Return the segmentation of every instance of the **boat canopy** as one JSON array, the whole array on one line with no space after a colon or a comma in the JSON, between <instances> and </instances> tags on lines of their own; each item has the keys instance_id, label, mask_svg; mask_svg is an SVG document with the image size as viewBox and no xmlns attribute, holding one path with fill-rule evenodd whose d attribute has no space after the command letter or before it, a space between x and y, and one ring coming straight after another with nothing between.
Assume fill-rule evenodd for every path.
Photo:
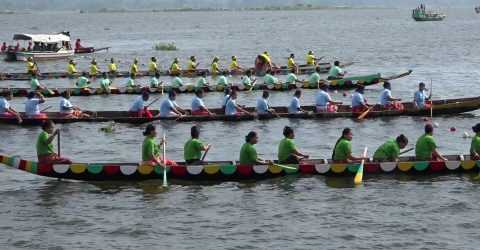
<instances>
[{"instance_id":1,"label":"boat canopy","mask_svg":"<svg viewBox=\"0 0 480 250\"><path fill-rule=\"evenodd\" d=\"M34 42L47 43L49 43L70 42L70 37L64 34L55 34L51 35L45 34L15 34L13 38L13 40L30 40Z\"/></svg>"}]
</instances>

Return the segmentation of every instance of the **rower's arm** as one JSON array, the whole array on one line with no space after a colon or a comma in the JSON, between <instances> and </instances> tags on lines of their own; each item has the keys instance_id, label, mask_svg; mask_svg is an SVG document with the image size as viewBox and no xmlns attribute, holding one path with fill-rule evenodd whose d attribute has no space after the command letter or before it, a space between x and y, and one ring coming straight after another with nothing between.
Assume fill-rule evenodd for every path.
<instances>
[{"instance_id":1,"label":"rower's arm","mask_svg":"<svg viewBox=\"0 0 480 250\"><path fill-rule=\"evenodd\" d=\"M447 161L447 159L441 155L439 151L435 148L434 150L433 148L432 155L434 157L440 159L443 161Z\"/></svg>"},{"instance_id":2,"label":"rower's arm","mask_svg":"<svg viewBox=\"0 0 480 250\"><path fill-rule=\"evenodd\" d=\"M56 129L53 134L49 136L46 142L47 142L47 144L53 143L52 142L55 138L58 133L58 131L60 130Z\"/></svg>"}]
</instances>

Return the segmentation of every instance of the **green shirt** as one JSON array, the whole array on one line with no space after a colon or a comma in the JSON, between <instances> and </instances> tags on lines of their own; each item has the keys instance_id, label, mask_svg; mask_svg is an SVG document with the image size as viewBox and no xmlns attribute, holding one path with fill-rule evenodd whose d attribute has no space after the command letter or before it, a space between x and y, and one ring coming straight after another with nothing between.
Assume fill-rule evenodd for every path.
<instances>
[{"instance_id":1,"label":"green shirt","mask_svg":"<svg viewBox=\"0 0 480 250\"><path fill-rule=\"evenodd\" d=\"M342 138L336 146L334 150L333 160L338 161L345 161L347 160L349 155L351 155L351 141L350 141L346 139Z\"/></svg>"},{"instance_id":2,"label":"green shirt","mask_svg":"<svg viewBox=\"0 0 480 250\"><path fill-rule=\"evenodd\" d=\"M288 138L285 138L281 140L278 148L278 160L281 162L285 162L288 158L293 153L296 148L295 144L293 140Z\"/></svg>"},{"instance_id":3,"label":"green shirt","mask_svg":"<svg viewBox=\"0 0 480 250\"><path fill-rule=\"evenodd\" d=\"M177 76L176 78L175 76L172 82L172 86L174 87L178 87L176 88L183 86L183 80L179 77Z\"/></svg>"},{"instance_id":4,"label":"green shirt","mask_svg":"<svg viewBox=\"0 0 480 250\"><path fill-rule=\"evenodd\" d=\"M391 139L386 142L377 149L374 154L373 158L376 160L382 161L386 161L390 160L392 161L397 159L400 153L400 147L398 144L395 140Z\"/></svg>"},{"instance_id":5,"label":"green shirt","mask_svg":"<svg viewBox=\"0 0 480 250\"><path fill-rule=\"evenodd\" d=\"M240 164L245 165L253 165L256 163L257 159L257 153L254 145L253 145L249 143L244 143L240 151Z\"/></svg>"},{"instance_id":6,"label":"green shirt","mask_svg":"<svg viewBox=\"0 0 480 250\"><path fill-rule=\"evenodd\" d=\"M432 135L424 134L418 139L416 144L415 149L416 160L423 161L427 161L431 160L433 150L437 147L434 139Z\"/></svg>"},{"instance_id":7,"label":"green shirt","mask_svg":"<svg viewBox=\"0 0 480 250\"><path fill-rule=\"evenodd\" d=\"M128 88L132 88L135 87L135 80L131 78L130 77L127 81L126 87L127 86Z\"/></svg>"},{"instance_id":8,"label":"green shirt","mask_svg":"<svg viewBox=\"0 0 480 250\"><path fill-rule=\"evenodd\" d=\"M273 76L270 74L266 74L264 77L264 83L268 85L276 84L278 83L278 79Z\"/></svg>"},{"instance_id":9,"label":"green shirt","mask_svg":"<svg viewBox=\"0 0 480 250\"><path fill-rule=\"evenodd\" d=\"M339 77L340 76L338 75L343 73L343 71L340 67L333 65L329 71L328 75L329 77L333 77L335 78Z\"/></svg>"},{"instance_id":10,"label":"green shirt","mask_svg":"<svg viewBox=\"0 0 480 250\"><path fill-rule=\"evenodd\" d=\"M320 75L319 74L315 72L316 73L314 73L311 75L310 76L308 82L309 80L309 84L314 85L318 84L318 83L321 79Z\"/></svg>"},{"instance_id":11,"label":"green shirt","mask_svg":"<svg viewBox=\"0 0 480 250\"><path fill-rule=\"evenodd\" d=\"M291 74L288 74L286 81L286 83L291 84L295 84L295 83L298 79L296 75L293 73L289 73Z\"/></svg>"},{"instance_id":12,"label":"green shirt","mask_svg":"<svg viewBox=\"0 0 480 250\"><path fill-rule=\"evenodd\" d=\"M156 138L148 136L144 139L142 147L142 160L144 161L148 161L152 160L155 157L159 155L160 151L160 149L159 145L156 144L155 139Z\"/></svg>"},{"instance_id":13,"label":"green shirt","mask_svg":"<svg viewBox=\"0 0 480 250\"><path fill-rule=\"evenodd\" d=\"M252 81L251 81L250 77L246 76L244 78L243 76L242 84L247 87L250 87L252 85Z\"/></svg>"},{"instance_id":14,"label":"green shirt","mask_svg":"<svg viewBox=\"0 0 480 250\"><path fill-rule=\"evenodd\" d=\"M201 77L196 83L196 86L200 88L203 87L207 86L208 85L207 81L205 77Z\"/></svg>"},{"instance_id":15,"label":"green shirt","mask_svg":"<svg viewBox=\"0 0 480 250\"><path fill-rule=\"evenodd\" d=\"M185 143L184 148L184 158L186 161L193 160L200 160L202 156L202 151L204 147L203 143L198 139L192 138Z\"/></svg>"},{"instance_id":16,"label":"green shirt","mask_svg":"<svg viewBox=\"0 0 480 250\"><path fill-rule=\"evenodd\" d=\"M472 139L470 151L471 154L478 153L476 154L480 154L480 133L477 133Z\"/></svg>"},{"instance_id":17,"label":"green shirt","mask_svg":"<svg viewBox=\"0 0 480 250\"><path fill-rule=\"evenodd\" d=\"M89 83L89 81L86 77L82 76L80 77L79 78L77 82L77 87L80 88L87 88Z\"/></svg>"},{"instance_id":18,"label":"green shirt","mask_svg":"<svg viewBox=\"0 0 480 250\"><path fill-rule=\"evenodd\" d=\"M155 88L157 88L158 87L160 83L159 84L159 79L155 77L151 77L150 82L150 87Z\"/></svg>"},{"instance_id":19,"label":"green shirt","mask_svg":"<svg viewBox=\"0 0 480 250\"><path fill-rule=\"evenodd\" d=\"M106 78L104 79L102 79L100 83L101 88L104 89L108 89L110 87L111 83L110 79Z\"/></svg>"},{"instance_id":20,"label":"green shirt","mask_svg":"<svg viewBox=\"0 0 480 250\"><path fill-rule=\"evenodd\" d=\"M45 131L43 131L39 134L36 145L37 155L40 156L50 155L54 153L53 148L53 144L47 142L50 135Z\"/></svg>"},{"instance_id":21,"label":"green shirt","mask_svg":"<svg viewBox=\"0 0 480 250\"><path fill-rule=\"evenodd\" d=\"M31 89L33 90L37 90L40 86L40 84L37 78L32 78L31 81Z\"/></svg>"},{"instance_id":22,"label":"green shirt","mask_svg":"<svg viewBox=\"0 0 480 250\"><path fill-rule=\"evenodd\" d=\"M219 85L227 86L228 85L228 81L227 77L223 76L220 76L218 79L216 84Z\"/></svg>"}]
</instances>

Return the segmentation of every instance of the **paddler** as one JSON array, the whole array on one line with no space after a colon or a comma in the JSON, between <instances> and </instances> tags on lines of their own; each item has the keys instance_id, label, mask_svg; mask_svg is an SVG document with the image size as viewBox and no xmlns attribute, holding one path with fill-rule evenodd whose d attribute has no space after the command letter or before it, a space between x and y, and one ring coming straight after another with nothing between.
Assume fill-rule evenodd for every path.
<instances>
[{"instance_id":1,"label":"paddler","mask_svg":"<svg viewBox=\"0 0 480 250\"><path fill-rule=\"evenodd\" d=\"M387 161L392 162L397 162L400 154L400 150L405 148L408 143L408 139L405 135L401 134L394 140L395 139L390 139L379 147L375 152L373 156L374 161L385 162Z\"/></svg>"},{"instance_id":2,"label":"paddler","mask_svg":"<svg viewBox=\"0 0 480 250\"><path fill-rule=\"evenodd\" d=\"M141 95L141 96L136 97L132 105L129 110L135 118L136 117L153 118L152 114L148 109L147 105L145 104L149 99L149 92L147 91L143 91Z\"/></svg>"},{"instance_id":3,"label":"paddler","mask_svg":"<svg viewBox=\"0 0 480 250\"><path fill-rule=\"evenodd\" d=\"M111 92L111 87L112 83L108 76L108 73L104 72L102 74L102 78L100 82L100 86L103 91L108 94Z\"/></svg>"},{"instance_id":4,"label":"paddler","mask_svg":"<svg viewBox=\"0 0 480 250\"><path fill-rule=\"evenodd\" d=\"M341 102L334 102L328 92L328 85L324 83L321 83L319 88L320 88L315 97L316 109L317 113L330 112L337 112L338 110L338 106L336 105L340 105L343 103Z\"/></svg>"},{"instance_id":5,"label":"paddler","mask_svg":"<svg viewBox=\"0 0 480 250\"><path fill-rule=\"evenodd\" d=\"M365 158L361 157L356 157L352 155L352 147L351 142L353 138L353 135L350 128L345 128L342 132L342 136L338 139L334 147L333 155L332 156L332 160L336 163L347 163L360 161L363 159L368 160L368 157Z\"/></svg>"},{"instance_id":6,"label":"paddler","mask_svg":"<svg viewBox=\"0 0 480 250\"><path fill-rule=\"evenodd\" d=\"M212 61L210 69L211 76L212 75L214 76L217 75L221 72L219 64L219 58L216 56L215 56Z\"/></svg>"},{"instance_id":7,"label":"paddler","mask_svg":"<svg viewBox=\"0 0 480 250\"><path fill-rule=\"evenodd\" d=\"M243 70L243 68L239 66L236 56L232 56L231 58L231 62L229 66L229 70L234 73L237 72L242 72Z\"/></svg>"},{"instance_id":8,"label":"paddler","mask_svg":"<svg viewBox=\"0 0 480 250\"><path fill-rule=\"evenodd\" d=\"M415 150L416 161L447 161L447 159L441 155L439 151L437 151L437 146L435 140L433 136L433 128L432 124L426 124L424 130L425 130L425 134L419 137L416 143Z\"/></svg>"},{"instance_id":9,"label":"paddler","mask_svg":"<svg viewBox=\"0 0 480 250\"><path fill-rule=\"evenodd\" d=\"M328 78L326 79L330 80L343 79L346 73L346 72L342 71L344 70L340 67L340 63L339 61L335 61L333 67L332 65L328 73Z\"/></svg>"},{"instance_id":10,"label":"paddler","mask_svg":"<svg viewBox=\"0 0 480 250\"><path fill-rule=\"evenodd\" d=\"M179 65L179 60L178 58L174 58L174 59L169 69L170 71L170 75L175 76L176 76L180 75L181 71L181 69Z\"/></svg>"},{"instance_id":11,"label":"paddler","mask_svg":"<svg viewBox=\"0 0 480 250\"><path fill-rule=\"evenodd\" d=\"M429 96L426 92L427 90L425 87L425 83L421 82L419 84L419 90L415 92L414 97L414 106L420 109L426 109L430 108L430 104L427 104L426 101L431 100L431 91Z\"/></svg>"},{"instance_id":12,"label":"paddler","mask_svg":"<svg viewBox=\"0 0 480 250\"><path fill-rule=\"evenodd\" d=\"M27 70L27 74L36 74L38 73L38 69L37 65L34 61L32 57L28 57L27 59L26 66Z\"/></svg>"},{"instance_id":13,"label":"paddler","mask_svg":"<svg viewBox=\"0 0 480 250\"><path fill-rule=\"evenodd\" d=\"M264 90L262 94L262 97L257 99L256 109L257 113L258 114L263 115L270 114L274 114L275 112L275 110L271 108L270 108L268 100L269 98L269 92L265 90Z\"/></svg>"},{"instance_id":14,"label":"paddler","mask_svg":"<svg viewBox=\"0 0 480 250\"><path fill-rule=\"evenodd\" d=\"M74 60L72 59L70 59L67 67L67 72L70 77L71 77L77 74L76 64Z\"/></svg>"},{"instance_id":15,"label":"paddler","mask_svg":"<svg viewBox=\"0 0 480 250\"><path fill-rule=\"evenodd\" d=\"M45 86L46 85L40 83L36 74L32 74L31 77L30 86L31 84L31 90L34 91L44 91L49 89Z\"/></svg>"},{"instance_id":16,"label":"paddler","mask_svg":"<svg viewBox=\"0 0 480 250\"><path fill-rule=\"evenodd\" d=\"M132 65L131 64L130 70L130 74L136 76L138 73L138 60L139 59L135 58Z\"/></svg>"},{"instance_id":17,"label":"paddler","mask_svg":"<svg viewBox=\"0 0 480 250\"><path fill-rule=\"evenodd\" d=\"M301 160L309 157L308 155L304 154L299 151L298 150L294 142L294 140L295 136L294 131L291 127L287 126L285 126L283 132L284 137L280 142L278 148L278 160L280 164L299 164Z\"/></svg>"},{"instance_id":18,"label":"paddler","mask_svg":"<svg viewBox=\"0 0 480 250\"><path fill-rule=\"evenodd\" d=\"M255 79L252 79L252 71L253 70L249 69L245 72L245 74L242 78L242 84L248 89L252 89L255 85L256 81L256 77Z\"/></svg>"},{"instance_id":19,"label":"paddler","mask_svg":"<svg viewBox=\"0 0 480 250\"><path fill-rule=\"evenodd\" d=\"M295 61L295 56L292 52L292 55L291 53L288 59L287 66L287 67L291 72L296 73L298 69L298 67Z\"/></svg>"},{"instance_id":20,"label":"paddler","mask_svg":"<svg viewBox=\"0 0 480 250\"><path fill-rule=\"evenodd\" d=\"M274 72L271 70L267 70L265 75L264 78L264 84L269 85L274 85L279 83L279 82L278 78L274 77Z\"/></svg>"},{"instance_id":21,"label":"paddler","mask_svg":"<svg viewBox=\"0 0 480 250\"><path fill-rule=\"evenodd\" d=\"M197 88L202 88L209 87L210 85L207 80L207 73L208 72L204 71L201 73L201 77L197 80L196 85Z\"/></svg>"},{"instance_id":22,"label":"paddler","mask_svg":"<svg viewBox=\"0 0 480 250\"><path fill-rule=\"evenodd\" d=\"M285 84L286 86L284 87L288 88L291 85L295 86L297 82L298 83L303 83L303 81L299 80L298 79L297 75L295 74L296 70L294 69L290 69L290 72L287 76Z\"/></svg>"},{"instance_id":23,"label":"paddler","mask_svg":"<svg viewBox=\"0 0 480 250\"><path fill-rule=\"evenodd\" d=\"M224 91L224 95L222 99L222 105L221 103L222 109L225 113L226 105L230 99L231 93L232 93L232 89L230 87L226 87Z\"/></svg>"},{"instance_id":24,"label":"paddler","mask_svg":"<svg viewBox=\"0 0 480 250\"><path fill-rule=\"evenodd\" d=\"M25 103L25 114L28 118L39 119L39 120L48 119L47 115L45 113L41 113L40 108L40 104L45 103L45 99L43 95L39 92L36 92L30 91L27 96L27 100Z\"/></svg>"},{"instance_id":25,"label":"paddler","mask_svg":"<svg viewBox=\"0 0 480 250\"><path fill-rule=\"evenodd\" d=\"M195 56L190 56L190 58L187 65L187 68L190 73L194 73L197 69L198 65L198 63Z\"/></svg>"},{"instance_id":26,"label":"paddler","mask_svg":"<svg viewBox=\"0 0 480 250\"><path fill-rule=\"evenodd\" d=\"M5 118L16 118L19 124L23 123L21 122L23 121L19 112L12 108L9 102L13 97L13 93L11 91L7 92L0 92L0 117Z\"/></svg>"},{"instance_id":27,"label":"paddler","mask_svg":"<svg viewBox=\"0 0 480 250\"><path fill-rule=\"evenodd\" d=\"M248 133L248 134L245 138L245 142L242 146L240 152L240 160L239 160L241 165L253 165L260 164L262 165L267 164L271 164L272 162L268 160L264 160L259 157L258 156L255 146L258 142L258 137L256 132L252 131Z\"/></svg>"},{"instance_id":28,"label":"paddler","mask_svg":"<svg viewBox=\"0 0 480 250\"><path fill-rule=\"evenodd\" d=\"M368 105L366 100L363 95L364 93L364 86L359 84L352 96L352 112L355 113L361 113L367 110L370 106L371 105Z\"/></svg>"},{"instance_id":29,"label":"paddler","mask_svg":"<svg viewBox=\"0 0 480 250\"><path fill-rule=\"evenodd\" d=\"M176 75L175 73L173 80L172 78L171 86L174 88L179 88L183 86L184 84L183 79L179 76L181 75L177 73Z\"/></svg>"},{"instance_id":30,"label":"paddler","mask_svg":"<svg viewBox=\"0 0 480 250\"><path fill-rule=\"evenodd\" d=\"M0 52L6 52L7 48L7 46L6 42L3 42L1 48L0 47Z\"/></svg>"},{"instance_id":31,"label":"paddler","mask_svg":"<svg viewBox=\"0 0 480 250\"><path fill-rule=\"evenodd\" d=\"M54 147L52 142L59 133L59 129L55 129L54 123L50 120L46 120L42 125L42 131L37 138L36 147L39 165L44 164L50 165L51 164L71 164L71 161L69 159L61 157L54 152Z\"/></svg>"},{"instance_id":32,"label":"paddler","mask_svg":"<svg viewBox=\"0 0 480 250\"><path fill-rule=\"evenodd\" d=\"M76 83L76 87L84 91L86 91L90 92L89 85L90 85L90 81L87 77L87 73L83 71L82 76L79 77Z\"/></svg>"},{"instance_id":33,"label":"paddler","mask_svg":"<svg viewBox=\"0 0 480 250\"><path fill-rule=\"evenodd\" d=\"M131 89L141 87L141 85L137 84L136 85L135 78L136 80L136 75L132 73L131 73L129 78L127 80L126 87Z\"/></svg>"},{"instance_id":34,"label":"paddler","mask_svg":"<svg viewBox=\"0 0 480 250\"><path fill-rule=\"evenodd\" d=\"M75 50L80 50L84 47L81 45L81 40L79 39L77 39L75 43Z\"/></svg>"},{"instance_id":35,"label":"paddler","mask_svg":"<svg viewBox=\"0 0 480 250\"><path fill-rule=\"evenodd\" d=\"M195 91L195 95L193 98L191 103L191 107L192 115L209 116L211 116L216 115L210 111L205 105L202 99L204 95L204 93L203 89L198 89Z\"/></svg>"},{"instance_id":36,"label":"paddler","mask_svg":"<svg viewBox=\"0 0 480 250\"><path fill-rule=\"evenodd\" d=\"M202 164L201 160L202 156L202 151L206 151L210 149L211 148L211 144L203 145L205 144L201 141L199 139L200 132L197 126L192 126L191 129L191 139L188 140L184 145L184 158L186 163L189 164Z\"/></svg>"},{"instance_id":37,"label":"paddler","mask_svg":"<svg viewBox=\"0 0 480 250\"><path fill-rule=\"evenodd\" d=\"M176 96L176 92L172 90L168 94L168 98L163 101L160 106L160 112L159 117L165 118L168 117L181 117L186 112L175 102Z\"/></svg>"},{"instance_id":38,"label":"paddler","mask_svg":"<svg viewBox=\"0 0 480 250\"><path fill-rule=\"evenodd\" d=\"M296 114L305 113L308 111L306 111L301 108L300 100L302 93L303 92L299 89L296 89L293 97L288 108L288 113L291 114Z\"/></svg>"},{"instance_id":39,"label":"paddler","mask_svg":"<svg viewBox=\"0 0 480 250\"><path fill-rule=\"evenodd\" d=\"M149 73L151 76L156 75L154 74L158 72L157 59L155 57L151 57L148 67Z\"/></svg>"},{"instance_id":40,"label":"paddler","mask_svg":"<svg viewBox=\"0 0 480 250\"><path fill-rule=\"evenodd\" d=\"M221 76L217 78L216 85L223 86L223 87L227 87L229 84L227 76L228 75L228 71L225 70L221 72Z\"/></svg>"},{"instance_id":41,"label":"paddler","mask_svg":"<svg viewBox=\"0 0 480 250\"><path fill-rule=\"evenodd\" d=\"M322 80L320 74L321 68L317 66L316 68L315 66L315 72L311 74L308 80L309 85L314 87L318 87L320 83Z\"/></svg>"},{"instance_id":42,"label":"paddler","mask_svg":"<svg viewBox=\"0 0 480 250\"><path fill-rule=\"evenodd\" d=\"M475 134L472 139L471 143L470 152L470 156L472 160L476 160L476 161L480 160L480 123L477 123L476 125L472 127L472 129Z\"/></svg>"},{"instance_id":43,"label":"paddler","mask_svg":"<svg viewBox=\"0 0 480 250\"><path fill-rule=\"evenodd\" d=\"M61 93L61 98L59 107L60 113L63 117L64 118L78 119L79 118L88 118L91 116L83 112L78 106L73 106L71 102L69 101L70 97L70 93L68 90Z\"/></svg>"},{"instance_id":44,"label":"paddler","mask_svg":"<svg viewBox=\"0 0 480 250\"><path fill-rule=\"evenodd\" d=\"M250 113L241 106L236 103L237 96L237 92L234 90L233 89L226 103L225 110L225 115L230 116L250 115L252 115Z\"/></svg>"},{"instance_id":45,"label":"paddler","mask_svg":"<svg viewBox=\"0 0 480 250\"><path fill-rule=\"evenodd\" d=\"M153 76L150 79L150 87L153 88L159 88L162 83L163 85L163 82L159 81L160 75L159 71L155 72Z\"/></svg>"},{"instance_id":46,"label":"paddler","mask_svg":"<svg viewBox=\"0 0 480 250\"><path fill-rule=\"evenodd\" d=\"M308 51L308 52L306 56L306 65L309 66L315 66L317 63L317 59L314 54L312 50Z\"/></svg>"},{"instance_id":47,"label":"paddler","mask_svg":"<svg viewBox=\"0 0 480 250\"><path fill-rule=\"evenodd\" d=\"M92 77L96 77L99 72L98 66L96 60L94 59L92 59L89 71L91 79Z\"/></svg>"},{"instance_id":48,"label":"paddler","mask_svg":"<svg viewBox=\"0 0 480 250\"><path fill-rule=\"evenodd\" d=\"M112 58L111 57L110 62L108 65L109 73L113 75L114 77L117 74L118 70L118 68L114 58Z\"/></svg>"},{"instance_id":49,"label":"paddler","mask_svg":"<svg viewBox=\"0 0 480 250\"><path fill-rule=\"evenodd\" d=\"M393 98L392 95L391 90L391 86L390 82L386 81L383 85L384 89L381 94L380 97L380 103L383 107L384 109L391 110L403 110L404 108L403 104L399 102L402 100L399 98Z\"/></svg>"},{"instance_id":50,"label":"paddler","mask_svg":"<svg viewBox=\"0 0 480 250\"><path fill-rule=\"evenodd\" d=\"M168 165L177 165L174 161L166 159L164 160L161 156L160 150L161 146L159 145L164 145L163 138L158 145L155 141L156 136L157 137L156 129L154 125L148 124L143 134L145 138L142 145L142 165L157 166L164 166L164 161Z\"/></svg>"}]
</instances>

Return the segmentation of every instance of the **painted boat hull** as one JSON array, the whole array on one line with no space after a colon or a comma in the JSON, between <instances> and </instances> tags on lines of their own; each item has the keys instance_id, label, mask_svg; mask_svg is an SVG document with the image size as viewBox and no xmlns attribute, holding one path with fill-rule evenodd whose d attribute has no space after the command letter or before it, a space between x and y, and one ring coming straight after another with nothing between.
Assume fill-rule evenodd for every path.
<instances>
[{"instance_id":1,"label":"painted boat hull","mask_svg":"<svg viewBox=\"0 0 480 250\"><path fill-rule=\"evenodd\" d=\"M48 60L65 59L69 58L75 55L73 50L60 50L62 51L54 52L29 52L25 51L13 52L7 52L7 60L26 61L28 57L32 57L35 60ZM25 74L26 76L29 74Z\"/></svg>"},{"instance_id":2,"label":"painted boat hull","mask_svg":"<svg viewBox=\"0 0 480 250\"><path fill-rule=\"evenodd\" d=\"M287 165L295 169L288 169L277 166L257 165L239 165L228 161L220 162L207 162L203 165L187 166L182 163L167 167L167 175L169 180L183 180L193 182L210 181L221 182L225 181L258 180L275 178L287 175L308 176L317 175L353 177L359 167L358 163L347 164L343 163L335 163L325 160L311 160L300 164ZM39 164L34 161L25 160L18 157L11 157L4 155L0 155L0 162L7 166L41 176L62 179L68 179L86 181L138 181L163 178L163 167L157 166L140 165L136 163L78 163L57 165ZM366 178L380 174L396 175L401 174L424 175L433 175L466 172L479 172L479 163L468 156L453 155L448 157L448 162L425 161L419 162L414 160L414 157L402 157L399 162L366 162L364 166L364 174Z\"/></svg>"}]
</instances>

